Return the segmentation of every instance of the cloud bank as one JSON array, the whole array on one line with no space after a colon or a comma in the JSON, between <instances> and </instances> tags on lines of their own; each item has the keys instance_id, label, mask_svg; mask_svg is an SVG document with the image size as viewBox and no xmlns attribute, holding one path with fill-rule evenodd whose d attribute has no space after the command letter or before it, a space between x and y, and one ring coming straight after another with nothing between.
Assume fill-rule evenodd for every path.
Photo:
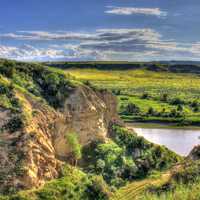
<instances>
[{"instance_id":1,"label":"cloud bank","mask_svg":"<svg viewBox=\"0 0 200 200\"><path fill-rule=\"evenodd\" d=\"M140 60L177 59L182 59L180 58L188 59L192 58L197 59L200 55L200 42L188 43L183 44L172 40L165 40L161 34L152 29L99 29L94 32L68 32L64 31L56 32L32 31L21 31L13 33L0 34L0 40L3 39L4 43L8 40L12 40L14 44L16 40L18 45L0 44L0 57L22 60L125 60L134 61Z\"/></svg>"}]
</instances>

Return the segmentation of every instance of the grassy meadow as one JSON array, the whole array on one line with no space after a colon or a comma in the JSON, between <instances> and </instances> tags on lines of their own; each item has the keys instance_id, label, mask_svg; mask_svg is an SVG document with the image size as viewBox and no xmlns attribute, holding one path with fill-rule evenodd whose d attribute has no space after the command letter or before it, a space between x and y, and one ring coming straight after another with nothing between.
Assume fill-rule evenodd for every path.
<instances>
[{"instance_id":1,"label":"grassy meadow","mask_svg":"<svg viewBox=\"0 0 200 200\"><path fill-rule=\"evenodd\" d=\"M162 122L175 123L180 126L187 125L200 125L200 108L199 104L200 94L200 79L199 75L194 74L167 72L160 72L142 69L116 70L84 69L73 68L64 70L77 80L85 82L99 88L109 89L116 95L119 101L119 113L124 120L128 122ZM126 107L131 107L130 109Z\"/></svg>"}]
</instances>

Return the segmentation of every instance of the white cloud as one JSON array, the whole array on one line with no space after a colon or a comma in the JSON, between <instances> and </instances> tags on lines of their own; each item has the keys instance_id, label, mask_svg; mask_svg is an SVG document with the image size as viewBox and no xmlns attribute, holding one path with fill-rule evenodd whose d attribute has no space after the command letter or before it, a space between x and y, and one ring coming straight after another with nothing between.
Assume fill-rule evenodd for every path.
<instances>
[{"instance_id":1,"label":"white cloud","mask_svg":"<svg viewBox=\"0 0 200 200\"><path fill-rule=\"evenodd\" d=\"M65 32L53 32L35 31L19 31L15 33L12 33L0 34L0 37L3 38L15 39L22 40L89 40L96 39L95 36L96 35L84 33Z\"/></svg>"},{"instance_id":2,"label":"white cloud","mask_svg":"<svg viewBox=\"0 0 200 200\"><path fill-rule=\"evenodd\" d=\"M18 47L10 46L0 45L0 57L3 58L7 58L21 60L31 60L38 59L40 60L48 58L46 59L56 58L54 59L60 58L64 56L64 52L62 50L48 49L50 48L44 49L38 49L32 46L28 45L23 45Z\"/></svg>"},{"instance_id":3,"label":"white cloud","mask_svg":"<svg viewBox=\"0 0 200 200\"><path fill-rule=\"evenodd\" d=\"M79 45L60 45L62 46L56 45L51 45L45 48L36 48L30 45L23 45L18 47L10 46L0 45L0 58L4 58L20 60L28 61L35 60L43 61L46 60L91 60L100 59L104 57L105 56L98 51L99 50L96 51L85 49L80 48Z\"/></svg>"},{"instance_id":4,"label":"white cloud","mask_svg":"<svg viewBox=\"0 0 200 200\"><path fill-rule=\"evenodd\" d=\"M200 42L197 42L193 44L191 48L192 53L195 54L199 55L200 53Z\"/></svg>"},{"instance_id":5,"label":"white cloud","mask_svg":"<svg viewBox=\"0 0 200 200\"><path fill-rule=\"evenodd\" d=\"M32 41L30 40L36 41L34 40L43 41L60 41L58 40L65 41L77 41L81 42L86 41L104 41L119 40L127 38L125 37L130 37L151 39L155 39L161 36L160 35L160 34L155 31L151 29L147 29L143 28L145 29L98 29L94 32L90 33L68 32L53 32L33 31L21 31L16 33L12 33L0 34L0 38L8 39L23 40L27 40Z\"/></svg>"},{"instance_id":6,"label":"white cloud","mask_svg":"<svg viewBox=\"0 0 200 200\"><path fill-rule=\"evenodd\" d=\"M12 33L0 35L0 38L5 36L12 40L18 40L17 44L22 44L19 46L0 45L0 57L22 60L148 60L166 58L171 59L178 56L178 57L191 58L200 56L200 42L192 43L181 43L171 40L164 40L163 36L154 30L145 28L147 29L99 29L92 33L64 32L23 31L23 32Z\"/></svg>"},{"instance_id":7,"label":"white cloud","mask_svg":"<svg viewBox=\"0 0 200 200\"><path fill-rule=\"evenodd\" d=\"M167 12L165 11L161 11L160 8L145 8L129 7L119 7L107 6L108 10L107 10L104 12L108 14L121 15L132 15L136 14L145 15L153 15L159 17L163 17L167 16Z\"/></svg>"}]
</instances>

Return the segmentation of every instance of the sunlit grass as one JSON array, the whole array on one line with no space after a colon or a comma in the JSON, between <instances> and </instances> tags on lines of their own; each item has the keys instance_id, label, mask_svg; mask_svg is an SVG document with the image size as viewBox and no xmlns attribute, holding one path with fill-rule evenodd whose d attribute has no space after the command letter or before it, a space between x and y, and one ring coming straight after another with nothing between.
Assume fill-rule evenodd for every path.
<instances>
[{"instance_id":1,"label":"sunlit grass","mask_svg":"<svg viewBox=\"0 0 200 200\"><path fill-rule=\"evenodd\" d=\"M71 69L65 71L78 79L83 81L87 80L91 81L95 86L104 87L112 89L124 89L123 93L134 94L140 94L147 91L153 95L156 95L164 93L169 93L170 95L177 96L177 95L183 98L187 99L187 98L191 99L200 97L200 80L199 76L195 75L187 74L180 74L164 72L155 72L144 70L127 70L121 71L117 70L109 71L93 69Z\"/></svg>"},{"instance_id":2,"label":"sunlit grass","mask_svg":"<svg viewBox=\"0 0 200 200\"><path fill-rule=\"evenodd\" d=\"M143 114L147 113L148 109L151 107L158 112L161 112L164 108L165 112L169 112L174 109L177 109L177 106L172 105L168 102L161 102L160 99L163 94L167 94L169 99L179 98L186 102L183 107L183 111L186 119L195 123L200 121L200 112L194 112L189 105L194 101L199 101L200 97L200 76L193 74L187 74L164 72L156 72L148 70L141 69L131 70L109 70L87 69L69 69L64 71L69 74L73 77L78 81L90 81L92 85L101 88L105 88L111 90L120 90L120 95L118 95L119 105L119 110L122 105L126 105L131 102L137 105L140 109ZM150 97L149 99L141 99L141 97L144 93L148 93ZM152 120L156 120L156 117L145 118L145 121ZM157 119L162 121L161 117ZM130 116L125 117L130 119ZM168 122L172 119L167 119Z\"/></svg>"}]
</instances>

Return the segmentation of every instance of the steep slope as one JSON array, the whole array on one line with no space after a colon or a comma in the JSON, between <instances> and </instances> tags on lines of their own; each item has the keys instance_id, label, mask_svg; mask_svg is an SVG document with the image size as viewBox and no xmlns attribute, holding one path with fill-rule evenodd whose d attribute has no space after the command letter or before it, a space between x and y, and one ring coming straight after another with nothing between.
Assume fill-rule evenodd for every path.
<instances>
[{"instance_id":1,"label":"steep slope","mask_svg":"<svg viewBox=\"0 0 200 200\"><path fill-rule=\"evenodd\" d=\"M106 139L109 123L118 119L116 112L116 100L108 91L97 91L80 84L73 84L61 74L41 66L31 64L15 63L6 60L0 67L1 80L0 91L1 99L5 98L0 105L0 126L1 130L0 137L0 165L0 191L6 193L21 189L24 189L41 186L48 180L58 177L63 161L70 161L69 156L71 150L67 141L66 135L70 133L74 133L78 135L79 142L83 146L97 139ZM18 105L18 110L15 109Z\"/></svg>"}]
</instances>

